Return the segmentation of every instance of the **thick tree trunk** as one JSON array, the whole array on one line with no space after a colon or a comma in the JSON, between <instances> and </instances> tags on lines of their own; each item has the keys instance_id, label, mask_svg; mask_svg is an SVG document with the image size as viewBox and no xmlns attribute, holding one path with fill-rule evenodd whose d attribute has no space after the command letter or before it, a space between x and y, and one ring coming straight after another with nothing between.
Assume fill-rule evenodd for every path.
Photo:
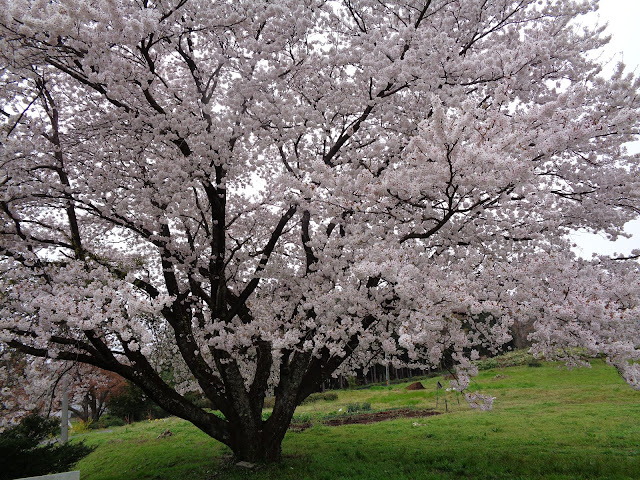
<instances>
[{"instance_id":1,"label":"thick tree trunk","mask_svg":"<svg viewBox=\"0 0 640 480\"><path fill-rule=\"evenodd\" d=\"M285 436L298 403L297 398L293 391L281 398L277 398L272 414L268 420L257 422L257 428L251 428L247 422L237 421L230 421L228 427L230 434L229 442L225 442L232 450L236 459L253 463L271 463L280 461L282 454L282 443Z\"/></svg>"},{"instance_id":2,"label":"thick tree trunk","mask_svg":"<svg viewBox=\"0 0 640 480\"><path fill-rule=\"evenodd\" d=\"M230 446L237 461L244 461L252 463L270 463L279 462L282 457L282 446L283 436L280 438L265 438L265 435L257 434L259 435L250 438L243 435L239 435L236 441Z\"/></svg>"}]
</instances>

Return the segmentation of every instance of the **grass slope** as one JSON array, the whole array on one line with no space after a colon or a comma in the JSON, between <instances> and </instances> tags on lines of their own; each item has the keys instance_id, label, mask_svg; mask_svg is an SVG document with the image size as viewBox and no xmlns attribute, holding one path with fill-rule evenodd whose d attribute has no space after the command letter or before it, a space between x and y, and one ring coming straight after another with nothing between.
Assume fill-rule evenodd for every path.
<instances>
[{"instance_id":1,"label":"grass slope","mask_svg":"<svg viewBox=\"0 0 640 480\"><path fill-rule=\"evenodd\" d=\"M284 444L284 461L278 465L262 467L256 472L241 471L230 464L230 451L186 422L175 418L148 422L75 436L99 448L78 464L82 480L135 479L290 479L552 479L640 479L640 393L627 387L613 369L598 361L589 369L568 370L549 363L537 368L523 366L482 371L475 380L475 388L497 397L491 412L471 411L462 399L460 406L451 392L440 394L439 411L444 409L443 395L447 396L449 413L432 417L393 420L370 425L324 426L318 421L324 415L346 411L347 404L369 402L374 410L404 407L429 408L435 406L435 384L440 378L424 380L424 391L406 391L404 384L338 392L338 399L331 402L322 401L299 407L297 415L314 417L315 425L304 432L287 434ZM167 428L174 432L171 437L158 440L157 436Z\"/></svg>"}]
</instances>

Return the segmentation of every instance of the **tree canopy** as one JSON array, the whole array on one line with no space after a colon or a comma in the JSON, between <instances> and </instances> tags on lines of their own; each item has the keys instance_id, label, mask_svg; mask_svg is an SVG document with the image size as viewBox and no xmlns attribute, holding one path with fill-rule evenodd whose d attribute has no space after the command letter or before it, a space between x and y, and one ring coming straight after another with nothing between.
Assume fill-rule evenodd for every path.
<instances>
[{"instance_id":1,"label":"tree canopy","mask_svg":"<svg viewBox=\"0 0 640 480\"><path fill-rule=\"evenodd\" d=\"M619 236L625 223L640 214L640 166L622 146L639 135L639 80L622 66L605 76L596 53L607 42L603 27L583 25L580 18L597 8L597 1L555 0L260 1L152 0L0 0L1 109L0 168L0 339L9 346L35 356L83 362L117 373L139 386L165 410L188 420L247 460L279 459L281 441L296 406L330 376L377 361L434 367L444 360L456 364L455 389L465 390L480 350L495 350L508 341L514 320L532 323L533 351L570 361L605 354L633 386L640 387L639 271L634 258L576 258L568 235L577 228ZM184 394L197 388L223 413L224 419L194 405ZM261 420L265 394L277 397L270 419ZM171 362L172 380L159 374Z\"/></svg>"}]
</instances>

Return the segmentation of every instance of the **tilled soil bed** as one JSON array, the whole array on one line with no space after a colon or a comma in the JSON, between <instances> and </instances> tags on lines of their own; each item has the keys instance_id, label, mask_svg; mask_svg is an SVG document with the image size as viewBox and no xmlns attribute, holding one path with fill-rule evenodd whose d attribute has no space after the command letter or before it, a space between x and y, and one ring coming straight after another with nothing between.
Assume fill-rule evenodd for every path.
<instances>
[{"instance_id":1,"label":"tilled soil bed","mask_svg":"<svg viewBox=\"0 0 640 480\"><path fill-rule=\"evenodd\" d=\"M368 424L392 419L422 417L436 415L439 413L429 410L397 409L399 410L393 410L377 412L340 417L323 421L323 424L331 426L336 426L352 424Z\"/></svg>"},{"instance_id":2,"label":"tilled soil bed","mask_svg":"<svg viewBox=\"0 0 640 480\"><path fill-rule=\"evenodd\" d=\"M440 414L432 410L397 409L393 410L353 415L348 415L322 421L323 425L333 426L337 426L353 424L368 424L388 420L400 418L406 418L425 417ZM291 424L289 428L295 431L302 431L313 425L309 422L297 424Z\"/></svg>"}]
</instances>

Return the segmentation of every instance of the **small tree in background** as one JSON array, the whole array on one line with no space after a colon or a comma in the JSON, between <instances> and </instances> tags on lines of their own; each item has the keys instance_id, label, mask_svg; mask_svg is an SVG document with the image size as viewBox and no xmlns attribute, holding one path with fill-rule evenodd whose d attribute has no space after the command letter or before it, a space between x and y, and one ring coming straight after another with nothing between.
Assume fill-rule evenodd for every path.
<instances>
[{"instance_id":1,"label":"small tree in background","mask_svg":"<svg viewBox=\"0 0 640 480\"><path fill-rule=\"evenodd\" d=\"M76 364L68 372L70 379L69 396L70 400L69 409L72 412L83 422L97 422L105 412L109 399L123 389L125 385L125 380L115 373L106 371L90 365L82 364Z\"/></svg>"},{"instance_id":2,"label":"small tree in background","mask_svg":"<svg viewBox=\"0 0 640 480\"><path fill-rule=\"evenodd\" d=\"M60 411L62 394L62 377L66 374L68 382L69 408L82 422L97 422L105 411L107 401L112 394L123 388L125 380L117 374L90 365L72 362L56 362L49 359L27 357L24 353L11 349L5 349L0 356L0 388L2 392L2 399L0 403L0 412L2 416L1 427L16 423L24 416L35 411L47 417L53 412Z\"/></svg>"},{"instance_id":3,"label":"small tree in background","mask_svg":"<svg viewBox=\"0 0 640 480\"><path fill-rule=\"evenodd\" d=\"M107 404L110 417L111 415L122 419L128 423L150 418L160 418L168 415L138 387L130 382L127 382L110 396Z\"/></svg>"}]
</instances>

